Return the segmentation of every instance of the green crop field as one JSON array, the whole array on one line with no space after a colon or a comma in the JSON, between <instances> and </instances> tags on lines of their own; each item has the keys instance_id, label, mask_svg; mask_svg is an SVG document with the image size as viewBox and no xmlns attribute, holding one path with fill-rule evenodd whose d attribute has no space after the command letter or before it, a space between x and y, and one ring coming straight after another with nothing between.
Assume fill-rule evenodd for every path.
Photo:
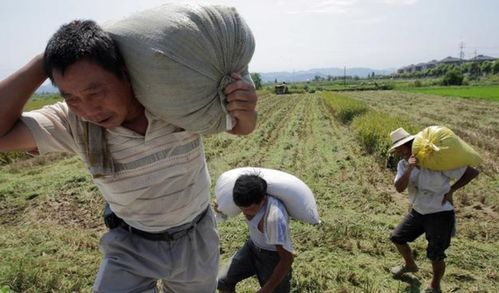
<instances>
[{"instance_id":1,"label":"green crop field","mask_svg":"<svg viewBox=\"0 0 499 293\"><path fill-rule=\"evenodd\" d=\"M417 88L411 88L401 89L401 90L409 92L443 96L458 97L476 99L483 99L495 101L499 101L499 86L467 86L445 87L439 87Z\"/></svg>"},{"instance_id":2,"label":"green crop field","mask_svg":"<svg viewBox=\"0 0 499 293\"><path fill-rule=\"evenodd\" d=\"M296 252L292 284L293 292L420 292L426 288L431 277L431 266L425 257L426 242L423 236L414 243L416 259L421 269L418 273L397 280L390 277L389 268L403 261L387 238L407 210L406 194L398 194L393 187L394 173L361 146L351 124L340 121L322 94L263 95L258 103L259 120L257 129L250 136L238 137L223 133L205 137L204 144L213 187L220 173L236 167L255 166L278 169L294 174L306 182L315 194L322 223L315 226L291 220L291 230ZM103 202L101 196L78 159L71 156L51 155L19 160L0 167L0 288L7 287L16 292L90 292L101 256L98 248L99 238L105 230L100 218ZM498 148L499 130L498 104L492 101L459 99L393 91L343 92L342 96L361 101L377 112L399 116L419 127L434 124L448 125L482 154L484 159L479 178L455 194L458 233L447 252L447 271L443 281L444 292L497 292L499 280L499 226L498 221L499 201ZM248 235L247 226L239 215L219 225L221 244L221 266L243 244ZM238 286L238 292L256 292L258 283L251 278ZM346 108L348 103L332 100Z\"/></svg>"},{"instance_id":3,"label":"green crop field","mask_svg":"<svg viewBox=\"0 0 499 293\"><path fill-rule=\"evenodd\" d=\"M36 95L31 98L25 106L23 111L29 111L35 109L41 108L45 105L52 104L59 101L62 101L62 97L59 95L55 94L51 94L49 95Z\"/></svg>"}]
</instances>

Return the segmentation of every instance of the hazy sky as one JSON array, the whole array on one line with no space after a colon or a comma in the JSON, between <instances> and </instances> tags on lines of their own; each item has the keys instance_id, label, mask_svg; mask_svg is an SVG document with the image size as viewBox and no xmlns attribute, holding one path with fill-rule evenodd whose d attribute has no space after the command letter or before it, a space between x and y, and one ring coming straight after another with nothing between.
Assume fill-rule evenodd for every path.
<instances>
[{"instance_id":1,"label":"hazy sky","mask_svg":"<svg viewBox=\"0 0 499 293\"><path fill-rule=\"evenodd\" d=\"M203 3L227 4L237 8L252 30L256 40L256 50L249 70L253 72L294 71L325 67L369 67L375 69L396 68L410 64L442 59L449 55L458 57L463 42L465 58L473 57L476 53L499 57L499 0L295 0L281 1L259 0L208 0ZM166 2L201 2L196 1L123 0L0 0L0 79L28 61L34 55L43 50L47 41L60 25L74 19L93 19L100 23L117 20L137 11L159 5Z\"/></svg>"}]
</instances>

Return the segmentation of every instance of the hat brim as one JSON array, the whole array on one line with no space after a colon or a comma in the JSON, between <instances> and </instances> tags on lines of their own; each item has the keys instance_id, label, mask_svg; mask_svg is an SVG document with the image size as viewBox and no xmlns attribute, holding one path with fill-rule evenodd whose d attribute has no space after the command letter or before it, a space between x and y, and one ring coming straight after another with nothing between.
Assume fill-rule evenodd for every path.
<instances>
[{"instance_id":1,"label":"hat brim","mask_svg":"<svg viewBox=\"0 0 499 293\"><path fill-rule=\"evenodd\" d=\"M397 142L393 145L392 145L388 151L390 153L395 151L395 149L404 144L414 139L414 135L411 135Z\"/></svg>"}]
</instances>

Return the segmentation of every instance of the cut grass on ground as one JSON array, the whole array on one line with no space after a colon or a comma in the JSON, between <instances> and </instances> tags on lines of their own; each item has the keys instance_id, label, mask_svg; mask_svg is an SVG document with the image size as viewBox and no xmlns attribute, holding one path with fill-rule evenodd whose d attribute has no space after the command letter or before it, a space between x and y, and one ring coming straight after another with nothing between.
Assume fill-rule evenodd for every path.
<instances>
[{"instance_id":1,"label":"cut grass on ground","mask_svg":"<svg viewBox=\"0 0 499 293\"><path fill-rule=\"evenodd\" d=\"M304 94L262 97L258 103L259 125L253 134L239 137L223 133L204 138L208 166L212 180L212 191L218 176L229 169L245 166L258 166L283 170L301 178L314 192L322 222L318 227L291 220L291 232L297 256L293 265L292 292L421 292L431 277L431 265L425 257L426 242L423 236L413 244L421 270L409 278L401 280L390 278L389 267L400 264L402 259L388 239L389 233L402 218L406 211L406 197L396 193L393 187L393 173L382 166L362 149L349 128L335 119L320 95ZM81 163L72 157L62 157L50 162L20 161L0 167L0 281L0 288L8 286L17 292L89 292L98 269L101 256L98 250L98 239L105 230L101 218L102 200ZM490 178L485 176L455 194L458 205L458 235L448 251L448 270L443 282L444 291L475 292L497 292L499 257L499 228L496 219L486 213L489 207L479 202L481 194L492 193ZM239 215L219 225L222 265L242 246L248 235L248 227ZM239 293L255 292L258 288L256 280L250 279L238 285ZM471 110L468 106L457 110L461 116ZM469 198L465 203L462 199L467 193Z\"/></svg>"}]
</instances>

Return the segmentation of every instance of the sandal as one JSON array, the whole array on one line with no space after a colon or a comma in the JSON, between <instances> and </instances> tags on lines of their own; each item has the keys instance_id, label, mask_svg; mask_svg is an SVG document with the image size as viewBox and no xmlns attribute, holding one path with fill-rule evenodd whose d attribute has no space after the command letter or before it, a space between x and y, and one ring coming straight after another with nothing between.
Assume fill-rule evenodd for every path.
<instances>
[{"instance_id":1,"label":"sandal","mask_svg":"<svg viewBox=\"0 0 499 293\"><path fill-rule=\"evenodd\" d=\"M390 271L394 277L399 277L406 273L413 273L418 271L419 270L418 267L413 268L407 267L404 265L399 265L401 266L397 266L390 269Z\"/></svg>"}]
</instances>

